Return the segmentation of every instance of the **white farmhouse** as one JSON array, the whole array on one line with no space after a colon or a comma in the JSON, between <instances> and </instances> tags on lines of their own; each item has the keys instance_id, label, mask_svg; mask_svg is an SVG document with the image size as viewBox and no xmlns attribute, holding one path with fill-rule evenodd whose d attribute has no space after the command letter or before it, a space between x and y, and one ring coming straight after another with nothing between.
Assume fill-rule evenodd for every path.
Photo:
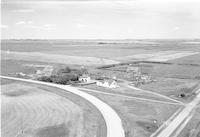
<instances>
[{"instance_id":1,"label":"white farmhouse","mask_svg":"<svg viewBox=\"0 0 200 137\"><path fill-rule=\"evenodd\" d=\"M80 76L79 79L80 83L81 82L87 83L91 81L91 78L88 76Z\"/></svg>"},{"instance_id":2,"label":"white farmhouse","mask_svg":"<svg viewBox=\"0 0 200 137\"><path fill-rule=\"evenodd\" d=\"M115 88L119 87L116 81L106 81L102 82L98 81L96 83L97 86L100 86L108 88Z\"/></svg>"}]
</instances>

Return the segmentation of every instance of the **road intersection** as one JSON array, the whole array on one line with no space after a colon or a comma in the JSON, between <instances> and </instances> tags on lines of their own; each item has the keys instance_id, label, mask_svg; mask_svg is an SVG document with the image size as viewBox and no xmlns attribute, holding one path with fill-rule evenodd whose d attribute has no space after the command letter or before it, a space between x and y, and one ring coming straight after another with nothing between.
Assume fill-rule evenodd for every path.
<instances>
[{"instance_id":1,"label":"road intersection","mask_svg":"<svg viewBox=\"0 0 200 137\"><path fill-rule=\"evenodd\" d=\"M170 122L166 124L167 123L164 123L166 127L162 130L158 129L157 131L159 131L151 135L151 137L173 137L171 136L175 137L178 136L183 129L190 120L192 117L197 106L200 102L200 89L196 90L197 95L190 103L186 104L184 108L178 113L176 115L173 119L174 120L170 120Z\"/></svg>"}]
</instances>

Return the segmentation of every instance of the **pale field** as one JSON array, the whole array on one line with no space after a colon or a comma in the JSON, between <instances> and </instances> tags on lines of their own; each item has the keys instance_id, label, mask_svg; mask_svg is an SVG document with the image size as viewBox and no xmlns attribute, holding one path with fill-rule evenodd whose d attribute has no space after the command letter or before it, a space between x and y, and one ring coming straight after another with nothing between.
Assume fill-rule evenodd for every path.
<instances>
[{"instance_id":1,"label":"pale field","mask_svg":"<svg viewBox=\"0 0 200 137\"><path fill-rule=\"evenodd\" d=\"M95 135L99 137L103 136L103 133L97 133L102 131L98 126L99 118L100 118L94 108L80 106L79 104L72 101L61 96L52 93L46 92L47 91L36 86L29 85L16 83L9 83L11 84L2 85L2 93L1 97L2 101L1 108L1 135L4 137L26 136L27 137L45 137L43 136L53 137L57 136L62 137L73 137L75 136L80 137L84 136L91 137L95 136ZM86 109L91 112L90 119L92 120L88 120L89 116L85 113ZM23 134L21 133L23 129Z\"/></svg>"},{"instance_id":2,"label":"pale field","mask_svg":"<svg viewBox=\"0 0 200 137\"><path fill-rule=\"evenodd\" d=\"M189 56L176 59L175 59L167 62L177 63L186 64L196 64L200 65L200 54L197 54Z\"/></svg>"},{"instance_id":3,"label":"pale field","mask_svg":"<svg viewBox=\"0 0 200 137\"><path fill-rule=\"evenodd\" d=\"M163 62L176 59L179 58L180 58L192 55L198 54L199 52L183 51L162 51L158 52L154 52L150 54L151 53L141 54L137 54L129 56L125 56L121 57L113 58L113 60L124 61L133 61L137 60L148 61L154 61Z\"/></svg>"},{"instance_id":4,"label":"pale field","mask_svg":"<svg viewBox=\"0 0 200 137\"><path fill-rule=\"evenodd\" d=\"M120 61L124 62L129 61L139 60L160 61L166 61L187 56L190 56L199 52L200 52L200 45L189 43L192 41L198 43L200 40L4 40L2 42L2 46L1 50L10 52L10 55L6 54L8 52L2 52L2 57L9 59L14 59L30 61L36 61L57 63L70 64L92 65L96 65L113 64L117 63Z\"/></svg>"},{"instance_id":5,"label":"pale field","mask_svg":"<svg viewBox=\"0 0 200 137\"><path fill-rule=\"evenodd\" d=\"M134 61L140 60L145 61L156 61L163 62L175 59L193 55L197 54L200 52L182 51L167 51L148 53L139 54L137 53L133 55L129 56L125 56L108 59L102 58L92 57L91 58L89 54L88 57L74 56L65 55L55 54L46 53L38 52L20 52L2 51L1 54L2 59L5 60L12 60L10 59L29 61L34 61L51 63L68 64L72 64L89 66L98 65L102 65L117 64L121 62Z\"/></svg>"},{"instance_id":6,"label":"pale field","mask_svg":"<svg viewBox=\"0 0 200 137\"><path fill-rule=\"evenodd\" d=\"M115 64L119 63L119 62L111 60L99 58L91 57L72 56L64 55L55 54L51 54L36 52L6 52L2 51L1 53L2 59L7 60L12 59L19 60L32 61L36 61L52 63L69 64L87 65L102 65Z\"/></svg>"}]
</instances>

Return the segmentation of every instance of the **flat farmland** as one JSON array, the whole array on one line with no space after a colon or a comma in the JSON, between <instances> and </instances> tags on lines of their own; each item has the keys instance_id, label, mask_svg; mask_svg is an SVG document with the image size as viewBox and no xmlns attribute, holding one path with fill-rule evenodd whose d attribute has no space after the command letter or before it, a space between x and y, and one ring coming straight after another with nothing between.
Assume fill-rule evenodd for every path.
<instances>
[{"instance_id":1,"label":"flat farmland","mask_svg":"<svg viewBox=\"0 0 200 137\"><path fill-rule=\"evenodd\" d=\"M195 66L196 65L200 65L200 61L199 57L200 59L200 54L194 54L196 55L192 55L187 57L183 57L179 59L175 59L168 62L183 64L194 65Z\"/></svg>"},{"instance_id":2,"label":"flat farmland","mask_svg":"<svg viewBox=\"0 0 200 137\"><path fill-rule=\"evenodd\" d=\"M87 65L104 65L115 64L119 63L119 62L111 60L101 58L89 57L91 56L86 57L76 56L62 55L56 54L52 54L37 52L31 52L31 55L30 52L6 52L2 51L1 53L2 59L8 60L9 59L23 60L28 61L33 61L44 62L53 63L68 64L72 64Z\"/></svg>"},{"instance_id":3,"label":"flat farmland","mask_svg":"<svg viewBox=\"0 0 200 137\"><path fill-rule=\"evenodd\" d=\"M52 72L55 72L61 68L67 67L71 68L86 69L89 75L93 78L100 76L110 80L116 76L118 78L117 83L120 87L113 89L103 87L99 87L95 85L77 86L74 87L92 95L98 98L113 108L121 118L126 137L148 137L154 133L160 127L178 110L196 97L193 93L197 88L200 82L200 51L199 40L3 40L1 51L1 75L18 77L20 72L23 75L36 75L38 70L42 71L44 69L36 66L50 66L53 68ZM22 134L32 137L75 137L106 137L106 124L100 112L90 103L82 98L75 95L59 89L40 85L20 82L16 82L9 80L1 80L2 92L2 135L5 137L22 136ZM129 67L134 68L138 67L142 74L150 76L154 82L147 83L143 83L137 87L130 88L130 85L134 85L133 76L132 72L127 71ZM199 112L196 112L190 123L185 127L186 131L180 137L193 134L187 132L192 132L197 126L199 121L198 116ZM98 91L97 92L89 91L90 89ZM183 98L179 95L184 93Z\"/></svg>"},{"instance_id":4,"label":"flat farmland","mask_svg":"<svg viewBox=\"0 0 200 137\"><path fill-rule=\"evenodd\" d=\"M138 88L132 89L127 87L123 85L119 84L120 86L120 87L113 89L108 89L104 87L100 87L96 86L94 84L92 85L87 85L83 87L85 88L79 88L85 91L90 91L95 93L111 95L116 96L121 96L127 98L131 98L136 100L140 100L152 102L156 102L165 104L170 103L168 104L173 103L176 105L177 104L176 100L174 101L169 99L172 99L170 98L164 97L160 97L155 91L155 94L153 94L147 91L143 90L136 89Z\"/></svg>"},{"instance_id":5,"label":"flat farmland","mask_svg":"<svg viewBox=\"0 0 200 137\"><path fill-rule=\"evenodd\" d=\"M187 56L198 54L199 52L183 51L159 51L155 52L157 51L153 51L150 53L140 54L136 53L135 55L126 56L114 58L115 60L124 61L135 61L139 60L152 61L158 61L162 62L175 59L180 58Z\"/></svg>"},{"instance_id":6,"label":"flat farmland","mask_svg":"<svg viewBox=\"0 0 200 137\"><path fill-rule=\"evenodd\" d=\"M114 108L119 115L122 120L123 125L125 130L125 133L126 137L133 137L131 136L140 137L148 137L154 132L174 113L182 106L176 105L172 105L156 103L145 101L143 101L132 99L114 96L111 96L87 91L91 94L94 95L110 105L113 109Z\"/></svg>"},{"instance_id":7,"label":"flat farmland","mask_svg":"<svg viewBox=\"0 0 200 137\"><path fill-rule=\"evenodd\" d=\"M36 69L32 67L26 67L25 64L35 63L33 61L31 62L21 61L17 61L13 59L14 60L3 60L2 58L1 63L1 74L4 75L13 75L19 72L24 72L22 73L28 74L35 73ZM39 62L37 62L37 64L42 64Z\"/></svg>"},{"instance_id":8,"label":"flat farmland","mask_svg":"<svg viewBox=\"0 0 200 137\"><path fill-rule=\"evenodd\" d=\"M95 136L101 137L105 136L106 130L104 121L101 115L96 108L86 101L79 98L71 94L66 93L65 97L54 94L53 92L55 89L49 87L37 86L33 84L29 84L18 82L8 81L4 81L2 88L2 92L1 99L2 97L1 118L2 126L1 128L2 136L7 137L20 136L43 137L45 136L52 137L58 136L62 137L67 136L71 137L78 136L84 136L88 137Z\"/></svg>"},{"instance_id":9,"label":"flat farmland","mask_svg":"<svg viewBox=\"0 0 200 137\"><path fill-rule=\"evenodd\" d=\"M116 59L122 61L127 61L137 59L142 59L152 57L152 60L159 59L162 57L162 60L173 59L180 57L188 56L199 52L200 48L195 44L190 43L186 44L184 40L126 40L9 40L3 40L2 43L2 51L8 51L12 52L16 54L20 51L22 55L32 52L34 54L43 54L49 57L52 53L52 56L59 55L58 57L63 56L70 59L70 56L78 57L93 57L96 59L98 58L114 60ZM98 61L97 59L93 61Z\"/></svg>"}]
</instances>

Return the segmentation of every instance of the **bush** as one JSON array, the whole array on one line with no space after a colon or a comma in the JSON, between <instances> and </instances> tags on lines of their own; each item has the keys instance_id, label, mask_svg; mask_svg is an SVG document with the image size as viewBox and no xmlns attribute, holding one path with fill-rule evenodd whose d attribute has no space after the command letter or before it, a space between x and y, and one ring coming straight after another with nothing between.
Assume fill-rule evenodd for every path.
<instances>
[{"instance_id":1,"label":"bush","mask_svg":"<svg viewBox=\"0 0 200 137\"><path fill-rule=\"evenodd\" d=\"M55 78L54 77L53 82L59 84L65 84L63 85L68 84L69 80L68 78L61 76L59 76Z\"/></svg>"},{"instance_id":2,"label":"bush","mask_svg":"<svg viewBox=\"0 0 200 137\"><path fill-rule=\"evenodd\" d=\"M182 93L178 96L182 98L186 97L187 96L183 93Z\"/></svg>"},{"instance_id":3,"label":"bush","mask_svg":"<svg viewBox=\"0 0 200 137\"><path fill-rule=\"evenodd\" d=\"M84 74L88 74L88 73L87 69L73 69L73 71L72 69L73 73L79 76L83 75Z\"/></svg>"},{"instance_id":4,"label":"bush","mask_svg":"<svg viewBox=\"0 0 200 137\"><path fill-rule=\"evenodd\" d=\"M53 82L53 83L62 84L69 84L71 80L72 81L78 81L78 76L70 73L69 74L61 75L58 76L54 75L50 76Z\"/></svg>"},{"instance_id":5,"label":"bush","mask_svg":"<svg viewBox=\"0 0 200 137\"><path fill-rule=\"evenodd\" d=\"M72 70L68 67L64 67L66 68L60 69L57 73L57 74L49 76L50 77L46 76L41 76L43 77L38 78L38 80L46 82L51 82L59 84L69 84L73 81L74 83L74 81L78 81L78 77L87 71L85 70L80 69L82 70Z\"/></svg>"},{"instance_id":6,"label":"bush","mask_svg":"<svg viewBox=\"0 0 200 137\"><path fill-rule=\"evenodd\" d=\"M72 69L67 66L67 67L61 69L57 71L57 75L62 75L71 74L80 76L84 74L87 74L88 73L87 69L83 68L79 69Z\"/></svg>"},{"instance_id":7,"label":"bush","mask_svg":"<svg viewBox=\"0 0 200 137\"><path fill-rule=\"evenodd\" d=\"M72 70L68 67L64 67L66 68L60 69L58 73L70 73L71 71Z\"/></svg>"},{"instance_id":8,"label":"bush","mask_svg":"<svg viewBox=\"0 0 200 137\"><path fill-rule=\"evenodd\" d=\"M46 76L41 76L43 77L39 77L38 80L40 81L49 82L53 82L53 81L50 77Z\"/></svg>"},{"instance_id":9,"label":"bush","mask_svg":"<svg viewBox=\"0 0 200 137\"><path fill-rule=\"evenodd\" d=\"M68 80L71 81L78 81L78 76L74 74L66 74L62 76L63 78Z\"/></svg>"}]
</instances>

